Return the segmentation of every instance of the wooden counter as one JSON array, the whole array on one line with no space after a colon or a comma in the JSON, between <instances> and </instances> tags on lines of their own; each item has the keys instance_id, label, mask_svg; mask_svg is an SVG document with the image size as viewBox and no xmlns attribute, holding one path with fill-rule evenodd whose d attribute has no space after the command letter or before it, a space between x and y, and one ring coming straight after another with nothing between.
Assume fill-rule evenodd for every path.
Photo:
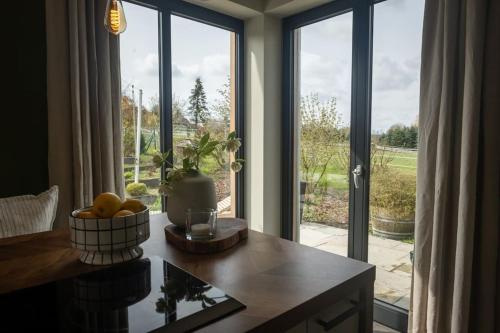
<instances>
[{"instance_id":1,"label":"wooden counter","mask_svg":"<svg viewBox=\"0 0 500 333\"><path fill-rule=\"evenodd\" d=\"M217 254L201 255L183 253L166 243L163 227L169 223L165 214L151 216L151 238L143 244L145 256L157 255L176 265L205 281L223 290L246 305L246 309L214 323L201 329L202 332L242 332L247 331L282 332L293 328L352 294L358 294L358 332L370 332L372 328L373 294L373 285L375 278L375 267L371 265L257 232L251 231L247 240L231 249ZM100 269L101 267L85 265L78 260L79 252L71 248L67 229L4 239L0 239L0 294L53 281L78 275L84 272Z\"/></svg>"}]
</instances>

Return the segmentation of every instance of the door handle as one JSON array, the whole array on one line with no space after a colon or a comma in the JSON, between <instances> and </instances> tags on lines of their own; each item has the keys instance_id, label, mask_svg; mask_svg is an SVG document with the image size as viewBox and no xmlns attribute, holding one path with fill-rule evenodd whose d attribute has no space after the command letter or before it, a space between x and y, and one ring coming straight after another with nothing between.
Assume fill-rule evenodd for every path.
<instances>
[{"instance_id":1,"label":"door handle","mask_svg":"<svg viewBox=\"0 0 500 333\"><path fill-rule=\"evenodd\" d=\"M359 187L359 183L360 179L358 179L362 176L363 172L362 167L359 163L352 171L355 188L358 189Z\"/></svg>"}]
</instances>

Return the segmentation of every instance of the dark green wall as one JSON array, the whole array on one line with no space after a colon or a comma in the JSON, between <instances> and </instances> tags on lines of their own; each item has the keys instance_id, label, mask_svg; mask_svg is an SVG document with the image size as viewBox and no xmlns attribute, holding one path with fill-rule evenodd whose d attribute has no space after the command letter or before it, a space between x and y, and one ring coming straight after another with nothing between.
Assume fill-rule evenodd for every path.
<instances>
[{"instance_id":1,"label":"dark green wall","mask_svg":"<svg viewBox=\"0 0 500 333\"><path fill-rule=\"evenodd\" d=\"M2 116L0 120L0 197L31 193L38 193L47 189L48 185L47 156L47 111L46 88L46 70L45 1L39 0L29 0L25 1L10 1L3 4L0 25L2 62L1 63L0 108Z\"/></svg>"}]
</instances>

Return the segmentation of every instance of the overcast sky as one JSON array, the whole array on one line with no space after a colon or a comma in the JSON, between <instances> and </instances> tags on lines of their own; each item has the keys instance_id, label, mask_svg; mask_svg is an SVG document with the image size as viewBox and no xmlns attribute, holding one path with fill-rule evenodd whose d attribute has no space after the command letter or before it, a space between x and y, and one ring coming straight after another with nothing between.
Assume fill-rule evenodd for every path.
<instances>
[{"instance_id":1,"label":"overcast sky","mask_svg":"<svg viewBox=\"0 0 500 333\"><path fill-rule=\"evenodd\" d=\"M419 78L422 24L424 0L388 0L375 5L374 16L372 110L372 132L384 131L394 124L399 123L410 125L414 123L418 114ZM337 98L337 109L343 116L344 125L349 125L351 94L352 42L352 13L347 13L301 28L301 61L300 86L302 95L318 93L322 100L332 97Z\"/></svg>"},{"instance_id":2,"label":"overcast sky","mask_svg":"<svg viewBox=\"0 0 500 333\"><path fill-rule=\"evenodd\" d=\"M196 77L200 76L203 82L209 104L220 97L217 90L221 88L228 78L230 73L230 32L225 30L172 15L171 23L172 27L172 80L173 94L181 100L187 100L193 87ZM156 11L124 2L124 8L127 20L127 29L121 36L120 40L121 54L122 89L133 83L135 87L143 89L144 101L148 102L150 98L159 95L158 42L158 20ZM130 94L130 89L126 92Z\"/></svg>"},{"instance_id":3,"label":"overcast sky","mask_svg":"<svg viewBox=\"0 0 500 333\"><path fill-rule=\"evenodd\" d=\"M416 120L418 112L420 49L424 0L388 0L376 5L374 14L372 131L377 132L385 130L395 123L412 124ZM352 13L342 15L301 28L301 77L300 86L302 95L310 93L318 93L323 100L332 97L337 98L337 106L345 124L349 124L350 110L351 76L352 22ZM201 77L204 82L209 103L218 98L217 90L226 82L229 72L230 32L178 17L172 16L172 53L173 93L182 100L186 100L197 76ZM128 25L127 29L120 37L121 51L122 88L129 95L131 83L137 88L144 89L144 105L149 105L150 98L159 95L158 46L158 22L157 13L153 10L123 2Z\"/></svg>"}]
</instances>

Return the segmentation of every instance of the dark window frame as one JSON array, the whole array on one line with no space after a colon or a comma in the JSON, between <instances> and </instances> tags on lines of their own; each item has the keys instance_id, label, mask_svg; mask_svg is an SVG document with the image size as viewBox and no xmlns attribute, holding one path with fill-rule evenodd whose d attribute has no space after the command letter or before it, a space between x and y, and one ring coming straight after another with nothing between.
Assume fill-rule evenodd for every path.
<instances>
[{"instance_id":1,"label":"dark window frame","mask_svg":"<svg viewBox=\"0 0 500 333\"><path fill-rule=\"evenodd\" d=\"M230 31L236 34L235 85L236 106L235 115L235 130L238 136L245 142L244 123L244 21L212 10L179 0L162 1L158 0L123 0L131 3L158 11L159 47L159 63L160 73L159 77L160 97L160 141L161 151L167 151L173 148L172 113L172 78L171 39L171 14ZM236 217L245 218L244 205L244 169L236 174ZM237 154L237 158L244 158L244 146L242 145ZM165 206L164 198L162 198L163 211Z\"/></svg>"},{"instance_id":2,"label":"dark window frame","mask_svg":"<svg viewBox=\"0 0 500 333\"><path fill-rule=\"evenodd\" d=\"M349 222L348 253L349 257L364 261L368 261L369 195L370 176L366 169L370 164L371 132L371 105L373 21L373 5L385 0L337 0L283 19L283 58L282 111L283 126L282 133L282 188L281 237L292 240L294 233L294 197L298 195L294 186L295 163L294 148L295 122L295 74L296 70L295 61L295 45L294 30L333 17L349 12L353 14L351 103L350 170L359 164L363 166L363 176L361 180L359 189L355 189L353 181L349 181ZM374 300L374 316L375 320L385 325L403 332L407 331L408 314L407 310L391 305L380 300Z\"/></svg>"}]
</instances>

